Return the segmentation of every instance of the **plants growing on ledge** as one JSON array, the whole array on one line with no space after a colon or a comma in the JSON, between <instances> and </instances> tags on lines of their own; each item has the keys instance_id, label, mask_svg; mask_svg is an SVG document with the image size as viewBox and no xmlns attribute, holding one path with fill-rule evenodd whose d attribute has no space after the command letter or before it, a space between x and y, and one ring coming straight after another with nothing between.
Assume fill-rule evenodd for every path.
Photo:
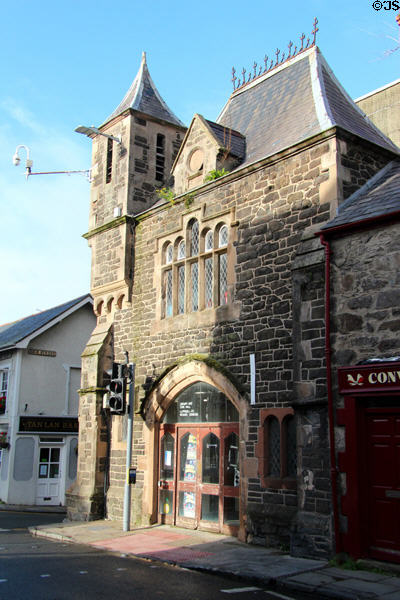
<instances>
[{"instance_id":1,"label":"plants growing on ledge","mask_svg":"<svg viewBox=\"0 0 400 600\"><path fill-rule=\"evenodd\" d=\"M164 187L157 190L156 191L156 192L159 197L160 198L170 202L171 206L175 204L175 197L174 193L172 189L167 187Z\"/></svg>"},{"instance_id":2,"label":"plants growing on ledge","mask_svg":"<svg viewBox=\"0 0 400 600\"><path fill-rule=\"evenodd\" d=\"M230 173L223 168L221 169L215 169L210 171L207 175L204 180L204 182L207 182L215 180L227 174Z\"/></svg>"},{"instance_id":3,"label":"plants growing on ledge","mask_svg":"<svg viewBox=\"0 0 400 600\"><path fill-rule=\"evenodd\" d=\"M156 190L157 195L162 199L167 201L173 206L175 203L175 196L174 191L170 188L164 187ZM195 197L195 193L187 193L183 198L184 204L188 209L193 202Z\"/></svg>"}]
</instances>

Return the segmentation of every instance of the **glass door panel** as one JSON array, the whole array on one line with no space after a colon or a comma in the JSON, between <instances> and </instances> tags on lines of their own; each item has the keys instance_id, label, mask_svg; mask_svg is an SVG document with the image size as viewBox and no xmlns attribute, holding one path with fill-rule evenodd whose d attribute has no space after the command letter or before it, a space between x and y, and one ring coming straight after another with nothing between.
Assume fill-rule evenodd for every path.
<instances>
[{"instance_id":1,"label":"glass door panel","mask_svg":"<svg viewBox=\"0 0 400 600\"><path fill-rule=\"evenodd\" d=\"M174 446L175 444L173 436L168 432L161 438L160 470L160 479L165 480L173 480L174 476Z\"/></svg>"},{"instance_id":2,"label":"glass door panel","mask_svg":"<svg viewBox=\"0 0 400 600\"><path fill-rule=\"evenodd\" d=\"M159 487L158 500L158 512L162 523L174 525L175 501L175 485L176 463L176 454L175 450L176 442L176 437L175 426L162 424L160 427L160 441L159 472L158 489Z\"/></svg>"},{"instance_id":3,"label":"glass door panel","mask_svg":"<svg viewBox=\"0 0 400 600\"><path fill-rule=\"evenodd\" d=\"M199 510L198 479L200 460L199 427L181 427L177 426L178 460L177 497L176 524L182 526L195 529L197 528L199 517Z\"/></svg>"},{"instance_id":4,"label":"glass door panel","mask_svg":"<svg viewBox=\"0 0 400 600\"><path fill-rule=\"evenodd\" d=\"M219 484L219 468L220 442L218 437L214 433L210 433L203 438L202 447L202 483L213 484Z\"/></svg>"}]
</instances>

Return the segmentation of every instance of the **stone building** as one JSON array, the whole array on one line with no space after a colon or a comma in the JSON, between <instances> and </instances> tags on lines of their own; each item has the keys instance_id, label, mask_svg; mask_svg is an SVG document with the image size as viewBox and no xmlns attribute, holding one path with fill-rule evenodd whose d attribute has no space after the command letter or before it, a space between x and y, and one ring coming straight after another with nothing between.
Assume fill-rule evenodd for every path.
<instances>
[{"instance_id":1,"label":"stone building","mask_svg":"<svg viewBox=\"0 0 400 600\"><path fill-rule=\"evenodd\" d=\"M137 469L137 482L132 492L131 518L135 524L166 523L232 533L244 541L288 548L294 555L324 557L334 554L339 530L333 515L332 493L337 489L336 475L331 478L334 458L332 410L327 383L325 309L325 252L316 233L336 215L337 208L399 155L396 146L370 122L342 88L315 44L315 26L311 43L289 50L288 57L264 64L239 80L234 76L234 90L215 123L196 113L187 131L161 99L149 75L145 59L125 99L93 138L93 181L88 239L92 249L92 286L97 326L83 354L78 479L68 496L69 516L74 519L121 518L125 477L126 419L103 410L104 376L112 361L123 362L125 350L136 364L135 417L132 463Z\"/></svg>"},{"instance_id":2,"label":"stone building","mask_svg":"<svg viewBox=\"0 0 400 600\"><path fill-rule=\"evenodd\" d=\"M337 530L337 550L343 550L355 557L366 556L381 560L400 562L400 523L399 514L400 480L399 450L400 446L400 342L399 338L400 312L399 264L400 260L400 162L392 161L341 205L338 215L322 228L322 237L327 249L327 285L332 295L327 294L327 320L331 329L331 360L328 368L333 376L328 395L332 411L331 424L332 435L335 423L336 455L331 459L338 474L337 481L339 503L334 506Z\"/></svg>"},{"instance_id":3,"label":"stone building","mask_svg":"<svg viewBox=\"0 0 400 600\"><path fill-rule=\"evenodd\" d=\"M355 100L356 103L375 124L383 132L398 146L400 146L400 78Z\"/></svg>"}]
</instances>

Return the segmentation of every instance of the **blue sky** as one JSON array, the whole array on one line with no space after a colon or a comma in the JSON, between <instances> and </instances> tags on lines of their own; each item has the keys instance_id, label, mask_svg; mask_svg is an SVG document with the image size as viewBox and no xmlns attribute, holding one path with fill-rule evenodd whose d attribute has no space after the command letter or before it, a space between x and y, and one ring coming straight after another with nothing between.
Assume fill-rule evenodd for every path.
<instances>
[{"instance_id":1,"label":"blue sky","mask_svg":"<svg viewBox=\"0 0 400 600\"><path fill-rule=\"evenodd\" d=\"M254 61L261 64L265 54L272 56L276 49L285 50L289 41L298 42L301 33L310 34L315 16L319 19L317 43L338 79L354 99L399 78L400 50L392 52L399 43L399 28L393 10L374 10L371 0L314 0L275 2L268 0L203 2L114 0L73 0L57 2L21 0L3 5L0 47L0 221L1 225L0 256L3 289L0 298L0 324L61 304L90 290L90 251L82 235L88 228L89 184L82 175L50 175L24 178L25 153L21 152L21 166L13 166L12 157L18 143L30 147L34 171L88 169L91 161L91 144L89 139L74 132L76 125L100 125L121 101L138 70L142 51L146 51L150 73L163 98L178 117L188 125L195 111L212 120L216 118L232 90L231 69L250 69Z\"/></svg>"}]
</instances>

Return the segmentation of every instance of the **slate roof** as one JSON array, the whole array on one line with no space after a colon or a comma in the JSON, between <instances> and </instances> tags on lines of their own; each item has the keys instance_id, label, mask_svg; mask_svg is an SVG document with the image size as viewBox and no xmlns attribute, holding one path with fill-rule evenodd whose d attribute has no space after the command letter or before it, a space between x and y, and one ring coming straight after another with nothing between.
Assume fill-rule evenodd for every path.
<instances>
[{"instance_id":1,"label":"slate roof","mask_svg":"<svg viewBox=\"0 0 400 600\"><path fill-rule=\"evenodd\" d=\"M103 125L129 108L136 110L178 126L185 127L183 123L178 119L163 100L151 78L147 65L145 52L143 52L140 68L131 86L122 101L110 116L106 120Z\"/></svg>"},{"instance_id":2,"label":"slate roof","mask_svg":"<svg viewBox=\"0 0 400 600\"><path fill-rule=\"evenodd\" d=\"M223 148L229 148L230 153L234 156L242 159L245 157L246 139L242 134L234 130L211 121L206 120L214 136Z\"/></svg>"},{"instance_id":3,"label":"slate roof","mask_svg":"<svg viewBox=\"0 0 400 600\"><path fill-rule=\"evenodd\" d=\"M364 139L396 153L400 151L364 114L347 94L336 79L317 47L313 46L280 66L236 90L231 96L218 118L217 123L238 131L246 137L246 157L241 166L263 159L335 126L340 127Z\"/></svg>"},{"instance_id":4,"label":"slate roof","mask_svg":"<svg viewBox=\"0 0 400 600\"><path fill-rule=\"evenodd\" d=\"M362 187L348 198L339 208L337 216L322 227L321 230L329 232L331 228L348 225L362 221L366 219L381 217L400 211L400 162L392 161L381 170Z\"/></svg>"},{"instance_id":5,"label":"slate roof","mask_svg":"<svg viewBox=\"0 0 400 600\"><path fill-rule=\"evenodd\" d=\"M25 338L31 335L70 309L79 304L84 300L90 298L90 294L86 294L63 304L33 315L21 319L14 322L5 324L0 327L0 350L16 346L20 342Z\"/></svg>"}]
</instances>

